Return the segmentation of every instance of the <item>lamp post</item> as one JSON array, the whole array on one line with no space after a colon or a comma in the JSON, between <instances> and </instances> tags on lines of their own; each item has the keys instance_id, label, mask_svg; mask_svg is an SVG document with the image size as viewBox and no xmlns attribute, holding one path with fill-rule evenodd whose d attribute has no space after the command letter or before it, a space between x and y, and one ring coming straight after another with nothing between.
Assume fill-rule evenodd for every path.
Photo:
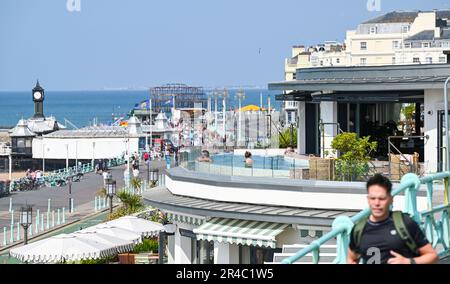
<instances>
[{"instance_id":1,"label":"lamp post","mask_svg":"<svg viewBox=\"0 0 450 284\"><path fill-rule=\"evenodd\" d=\"M30 205L26 205L21 207L20 223L22 226L24 230L24 245L26 245L28 241L28 229L32 224L32 206Z\"/></svg>"},{"instance_id":2,"label":"lamp post","mask_svg":"<svg viewBox=\"0 0 450 284\"><path fill-rule=\"evenodd\" d=\"M217 123L218 115L217 110L218 98L220 97L220 93L219 92L215 90L213 93L214 100L215 100L214 117L214 123L215 131L217 131Z\"/></svg>"},{"instance_id":3,"label":"lamp post","mask_svg":"<svg viewBox=\"0 0 450 284\"><path fill-rule=\"evenodd\" d=\"M236 98L238 98L239 105L238 122L238 136L237 141L238 139L238 145L240 145L240 141L242 140L241 133L241 127L242 129L241 122L241 103L242 99L245 99L245 94L243 90L239 90L236 95Z\"/></svg>"},{"instance_id":4,"label":"lamp post","mask_svg":"<svg viewBox=\"0 0 450 284\"><path fill-rule=\"evenodd\" d=\"M225 148L226 138L226 101L228 96L228 92L225 88L223 94L223 128L224 142L224 146Z\"/></svg>"},{"instance_id":5,"label":"lamp post","mask_svg":"<svg viewBox=\"0 0 450 284\"><path fill-rule=\"evenodd\" d=\"M43 142L42 147L42 168L43 170L42 169L43 173L41 174L45 175L45 145Z\"/></svg>"},{"instance_id":6,"label":"lamp post","mask_svg":"<svg viewBox=\"0 0 450 284\"><path fill-rule=\"evenodd\" d=\"M107 196L109 197L110 201L110 213L112 213L113 207L113 198L116 193L116 181L112 179L108 179L106 180L106 184Z\"/></svg>"}]
</instances>

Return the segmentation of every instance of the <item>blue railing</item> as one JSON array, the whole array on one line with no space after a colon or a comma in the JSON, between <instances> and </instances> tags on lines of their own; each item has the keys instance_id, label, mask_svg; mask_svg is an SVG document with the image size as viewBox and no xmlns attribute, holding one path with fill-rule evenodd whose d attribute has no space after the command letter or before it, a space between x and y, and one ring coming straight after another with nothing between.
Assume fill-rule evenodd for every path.
<instances>
[{"instance_id":1,"label":"blue railing","mask_svg":"<svg viewBox=\"0 0 450 284\"><path fill-rule=\"evenodd\" d=\"M56 186L58 181L67 179L69 176L73 176L80 173L85 174L94 171L94 166L91 161L90 163L83 164L78 166L78 165L49 172L44 175L38 183L48 186ZM126 158L122 154L122 156L115 158L107 160L107 166L108 168L125 164L127 162ZM26 183L30 181L25 177L13 180L10 185L10 191L15 191L20 190L21 183Z\"/></svg>"},{"instance_id":2,"label":"blue railing","mask_svg":"<svg viewBox=\"0 0 450 284\"><path fill-rule=\"evenodd\" d=\"M443 172L424 177L420 179L417 175L411 173L404 176L401 180L400 185L393 191L392 195L395 196L401 193L405 193L405 205L404 212L409 214L421 227L435 250L440 245L438 253L441 258L450 253L450 238L449 215L450 207L449 200L448 181L450 176L450 172ZM337 248L337 256L333 263L342 264L346 263L351 230L358 221L369 216L370 212L368 207L352 217L344 216L337 217L332 224L332 230L292 256L283 260L282 263L287 264L291 264L306 256L307 254L311 254L313 263L319 263L320 253L320 247L330 240L336 238ZM432 203L433 195L433 183L436 181L443 181L444 193L444 199L443 203L434 207ZM427 210L420 212L417 209L417 192L422 184L427 184ZM434 216L437 214L441 214L439 219Z\"/></svg>"}]
</instances>

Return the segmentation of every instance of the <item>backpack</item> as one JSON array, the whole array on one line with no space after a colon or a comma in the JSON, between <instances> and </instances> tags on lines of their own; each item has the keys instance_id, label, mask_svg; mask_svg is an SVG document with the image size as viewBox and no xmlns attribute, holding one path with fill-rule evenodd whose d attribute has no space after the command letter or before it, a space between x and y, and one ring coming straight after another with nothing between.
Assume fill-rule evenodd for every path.
<instances>
[{"instance_id":1,"label":"backpack","mask_svg":"<svg viewBox=\"0 0 450 284\"><path fill-rule=\"evenodd\" d=\"M417 253L418 249L417 245L408 230L404 222L403 215L402 211L392 211L392 217L396 231L400 237L405 243L408 248L412 252ZM351 237L355 245L355 246L359 247L363 231L368 221L368 217L361 220L355 224Z\"/></svg>"}]
</instances>

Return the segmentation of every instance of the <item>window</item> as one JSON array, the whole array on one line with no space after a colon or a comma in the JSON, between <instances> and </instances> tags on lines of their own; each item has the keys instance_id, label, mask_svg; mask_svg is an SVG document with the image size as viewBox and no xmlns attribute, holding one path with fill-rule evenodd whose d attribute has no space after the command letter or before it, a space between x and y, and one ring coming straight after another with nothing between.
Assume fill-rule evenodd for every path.
<instances>
[{"instance_id":1,"label":"window","mask_svg":"<svg viewBox=\"0 0 450 284\"><path fill-rule=\"evenodd\" d=\"M432 57L426 57L426 64L432 64L433 62Z\"/></svg>"},{"instance_id":2,"label":"window","mask_svg":"<svg viewBox=\"0 0 450 284\"><path fill-rule=\"evenodd\" d=\"M393 41L392 44L392 48L394 49L398 49L399 45L399 41Z\"/></svg>"},{"instance_id":3,"label":"window","mask_svg":"<svg viewBox=\"0 0 450 284\"><path fill-rule=\"evenodd\" d=\"M410 26L403 26L402 29L402 33L408 33L410 30Z\"/></svg>"},{"instance_id":4,"label":"window","mask_svg":"<svg viewBox=\"0 0 450 284\"><path fill-rule=\"evenodd\" d=\"M367 50L367 42L360 42L360 50Z\"/></svg>"},{"instance_id":5,"label":"window","mask_svg":"<svg viewBox=\"0 0 450 284\"><path fill-rule=\"evenodd\" d=\"M338 57L336 60L337 65L338 64L340 63L340 59Z\"/></svg>"},{"instance_id":6,"label":"window","mask_svg":"<svg viewBox=\"0 0 450 284\"><path fill-rule=\"evenodd\" d=\"M427 48L430 47L429 43L427 42L423 43L422 46L423 48Z\"/></svg>"},{"instance_id":7,"label":"window","mask_svg":"<svg viewBox=\"0 0 450 284\"><path fill-rule=\"evenodd\" d=\"M420 63L420 58L416 57L413 58L413 63Z\"/></svg>"},{"instance_id":8,"label":"window","mask_svg":"<svg viewBox=\"0 0 450 284\"><path fill-rule=\"evenodd\" d=\"M396 57L392 57L392 64L395 65L396 63Z\"/></svg>"},{"instance_id":9,"label":"window","mask_svg":"<svg viewBox=\"0 0 450 284\"><path fill-rule=\"evenodd\" d=\"M25 139L23 138L18 138L17 141L17 148L24 148L25 146Z\"/></svg>"},{"instance_id":10,"label":"window","mask_svg":"<svg viewBox=\"0 0 450 284\"><path fill-rule=\"evenodd\" d=\"M372 34L376 34L377 32L377 27L370 27L370 29L369 33Z\"/></svg>"},{"instance_id":11,"label":"window","mask_svg":"<svg viewBox=\"0 0 450 284\"><path fill-rule=\"evenodd\" d=\"M323 66L323 60L320 61L320 66Z\"/></svg>"},{"instance_id":12,"label":"window","mask_svg":"<svg viewBox=\"0 0 450 284\"><path fill-rule=\"evenodd\" d=\"M411 43L405 43L404 46L406 48L411 48Z\"/></svg>"},{"instance_id":13,"label":"window","mask_svg":"<svg viewBox=\"0 0 450 284\"><path fill-rule=\"evenodd\" d=\"M367 58L360 58L360 65L366 65L367 63Z\"/></svg>"},{"instance_id":14,"label":"window","mask_svg":"<svg viewBox=\"0 0 450 284\"><path fill-rule=\"evenodd\" d=\"M439 63L446 63L446 58L444 57L439 57Z\"/></svg>"}]
</instances>

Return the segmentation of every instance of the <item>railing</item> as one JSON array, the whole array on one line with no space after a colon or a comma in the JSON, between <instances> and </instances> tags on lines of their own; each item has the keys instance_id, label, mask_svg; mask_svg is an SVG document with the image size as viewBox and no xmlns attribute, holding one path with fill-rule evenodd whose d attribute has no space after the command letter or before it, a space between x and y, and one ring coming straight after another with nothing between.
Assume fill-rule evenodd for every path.
<instances>
[{"instance_id":1,"label":"railing","mask_svg":"<svg viewBox=\"0 0 450 284\"><path fill-rule=\"evenodd\" d=\"M419 179L417 175L410 173L405 175L402 179L399 187L394 190L392 194L394 196L404 192L405 194L405 207L404 212L409 214L421 227L424 231L426 236L435 250L441 245L438 255L442 258L450 253L450 238L449 215L450 207L449 200L448 181L450 176L450 172L442 172ZM346 263L351 230L356 223L371 214L368 208L351 217L341 216L336 218L332 225L332 231L314 241L307 247L301 250L294 255L283 260L282 263L287 264L291 264L311 253L313 257L313 263L319 263L320 247L328 241L334 238L337 238L337 256L333 263L342 264ZM444 203L433 207L432 203L433 197L433 182L443 180L444 190ZM417 209L417 192L421 184L427 184L427 210L420 212ZM440 220L435 217L435 214L441 214Z\"/></svg>"},{"instance_id":2,"label":"railing","mask_svg":"<svg viewBox=\"0 0 450 284\"><path fill-rule=\"evenodd\" d=\"M211 155L212 162L201 162L197 160L202 154L195 152L193 153L184 153L179 156L179 166L193 172L212 174L216 175L250 177L261 177L301 179L305 177L303 171L308 168L308 160L300 160L293 158L288 158L280 156L259 156L254 158L254 165L251 167L245 167L245 159L243 154L237 155L233 153L225 154L221 154L218 156Z\"/></svg>"},{"instance_id":3,"label":"railing","mask_svg":"<svg viewBox=\"0 0 450 284\"><path fill-rule=\"evenodd\" d=\"M430 137L428 136L388 136L388 148L389 170L389 177L398 180L406 173L414 173L419 174L419 167L417 160L415 164L407 158L391 141L391 139L400 139L404 140L415 139L427 139ZM393 155L392 148L397 154L393 154L395 155L399 155L398 163L392 162L392 153ZM398 173L393 176L392 169L393 169L392 164L397 164L395 167L396 171L398 166ZM404 167L408 167L405 171Z\"/></svg>"},{"instance_id":4,"label":"railing","mask_svg":"<svg viewBox=\"0 0 450 284\"><path fill-rule=\"evenodd\" d=\"M327 156L324 154L328 151L330 155L332 150L331 146L327 148L325 145L326 143L325 138L332 140L338 135L344 133L344 131L340 128L340 124L338 123L332 123L324 122L320 119L319 126L319 130L321 134L321 143L322 141L321 149L321 153L322 157L323 157ZM331 126L336 127L336 135L332 134L333 135L325 135L325 127L327 126Z\"/></svg>"},{"instance_id":5,"label":"railing","mask_svg":"<svg viewBox=\"0 0 450 284\"><path fill-rule=\"evenodd\" d=\"M36 186L40 185L44 185L52 187L57 185L59 181L63 180L67 180L68 177L73 176L79 174L85 174L94 171L94 166L91 161L90 163L83 164L57 170L47 173L38 181L37 180ZM15 191L20 190L21 185L29 183L29 179L25 177L13 180L10 185L10 191ZM124 156L120 156L120 157L107 160L107 166L108 168L125 164L127 161Z\"/></svg>"}]
</instances>

